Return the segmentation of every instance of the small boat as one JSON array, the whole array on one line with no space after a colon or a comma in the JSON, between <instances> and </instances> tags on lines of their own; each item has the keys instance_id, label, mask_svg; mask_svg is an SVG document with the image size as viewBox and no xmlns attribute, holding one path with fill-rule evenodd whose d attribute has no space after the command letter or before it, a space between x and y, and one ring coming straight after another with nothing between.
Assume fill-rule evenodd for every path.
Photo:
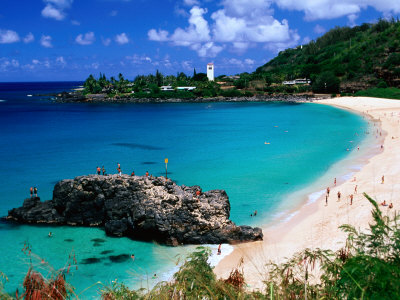
<instances>
[{"instance_id":1,"label":"small boat","mask_svg":"<svg viewBox=\"0 0 400 300\"><path fill-rule=\"evenodd\" d=\"M269 146L270 142L266 142L266 140L264 144L268 145L266 144L268 144Z\"/></svg>"},{"instance_id":2,"label":"small boat","mask_svg":"<svg viewBox=\"0 0 400 300\"><path fill-rule=\"evenodd\" d=\"M32 94L28 94L27 97L32 97L33 95Z\"/></svg>"}]
</instances>

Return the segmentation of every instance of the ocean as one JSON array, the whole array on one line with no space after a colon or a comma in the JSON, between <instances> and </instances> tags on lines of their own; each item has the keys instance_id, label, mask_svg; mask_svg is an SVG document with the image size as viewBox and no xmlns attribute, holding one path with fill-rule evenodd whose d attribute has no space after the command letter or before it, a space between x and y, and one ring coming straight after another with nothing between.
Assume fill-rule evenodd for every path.
<instances>
[{"instance_id":1,"label":"ocean","mask_svg":"<svg viewBox=\"0 0 400 300\"><path fill-rule=\"evenodd\" d=\"M180 103L158 104L108 104L56 103L47 97L34 95L68 90L80 86L81 82L49 82L45 83L0 83L0 216L6 216L9 209L22 205L24 199L29 197L29 188L36 186L42 201L51 199L54 185L60 180L95 173L97 166L104 166L108 173L116 173L117 163L121 163L122 173L141 175L147 171L154 176L165 175L164 159L168 157L168 176L179 184L200 185L203 190L226 189L231 203L231 219L239 225L263 225L282 215L282 210L299 204L299 200L289 196L305 188L322 176L336 163L354 153L364 137L369 124L359 115L332 107L309 103ZM100 290L117 278L129 286L149 288L160 280L168 280L177 268L178 256L186 254L193 250L192 246L174 248L122 238L108 238L100 228L58 227L18 225L0 222L0 270L10 279L5 284L5 290L14 294L17 287L22 291L22 281L30 266L50 277L51 270L70 269L66 277L81 299L98 298ZM29 244L31 255L21 249ZM256 217L251 216L256 209L258 213ZM135 260L129 258L134 252ZM75 255L76 263L70 260ZM47 237L51 230L53 237Z\"/></svg>"}]
</instances>

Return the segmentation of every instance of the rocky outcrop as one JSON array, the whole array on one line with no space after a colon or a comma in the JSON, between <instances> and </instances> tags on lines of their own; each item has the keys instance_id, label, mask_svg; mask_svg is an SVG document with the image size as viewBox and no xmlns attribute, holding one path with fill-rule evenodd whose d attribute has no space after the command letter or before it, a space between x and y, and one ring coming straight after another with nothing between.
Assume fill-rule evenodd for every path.
<instances>
[{"instance_id":1,"label":"rocky outcrop","mask_svg":"<svg viewBox=\"0 0 400 300\"><path fill-rule=\"evenodd\" d=\"M234 243L261 240L263 236L261 229L248 226L237 226L229 220L230 212L230 205L228 197L224 190L214 190L202 193L200 186L177 186L172 180L161 177L156 178L122 175L111 175L105 176L95 175L77 177L71 180L62 180L55 185L52 200L43 202L37 197L25 199L22 207L10 210L7 219L23 223L41 223L80 226L99 226L104 228L107 234L115 236L127 236L134 239L143 240L152 240L171 245L185 244L226 243ZM200 195L195 194L200 191Z\"/></svg>"}]
</instances>

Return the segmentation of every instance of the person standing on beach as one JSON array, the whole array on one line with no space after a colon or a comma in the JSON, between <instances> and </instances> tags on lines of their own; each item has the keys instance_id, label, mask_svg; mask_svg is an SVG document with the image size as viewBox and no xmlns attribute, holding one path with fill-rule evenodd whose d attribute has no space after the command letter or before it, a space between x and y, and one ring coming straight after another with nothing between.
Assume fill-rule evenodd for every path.
<instances>
[{"instance_id":1,"label":"person standing on beach","mask_svg":"<svg viewBox=\"0 0 400 300\"><path fill-rule=\"evenodd\" d=\"M384 184L384 175L383 175L381 180L381 184Z\"/></svg>"},{"instance_id":2,"label":"person standing on beach","mask_svg":"<svg viewBox=\"0 0 400 300\"><path fill-rule=\"evenodd\" d=\"M102 167L102 175L106 175L106 171L103 165Z\"/></svg>"},{"instance_id":3,"label":"person standing on beach","mask_svg":"<svg viewBox=\"0 0 400 300\"><path fill-rule=\"evenodd\" d=\"M98 165L96 169L97 171L97 175L100 175L101 174L101 170L99 166Z\"/></svg>"},{"instance_id":4,"label":"person standing on beach","mask_svg":"<svg viewBox=\"0 0 400 300\"><path fill-rule=\"evenodd\" d=\"M341 198L341 194L339 190L337 194L338 199L338 203L339 202Z\"/></svg>"},{"instance_id":5,"label":"person standing on beach","mask_svg":"<svg viewBox=\"0 0 400 300\"><path fill-rule=\"evenodd\" d=\"M33 190L35 197L37 197L37 189L35 186Z\"/></svg>"},{"instance_id":6,"label":"person standing on beach","mask_svg":"<svg viewBox=\"0 0 400 300\"><path fill-rule=\"evenodd\" d=\"M337 181L335 177L334 180L334 185L336 186Z\"/></svg>"},{"instance_id":7,"label":"person standing on beach","mask_svg":"<svg viewBox=\"0 0 400 300\"><path fill-rule=\"evenodd\" d=\"M135 176L135 172L133 170L131 174L132 177Z\"/></svg>"},{"instance_id":8,"label":"person standing on beach","mask_svg":"<svg viewBox=\"0 0 400 300\"><path fill-rule=\"evenodd\" d=\"M350 197L350 205L352 205L353 201L353 194L351 194Z\"/></svg>"},{"instance_id":9,"label":"person standing on beach","mask_svg":"<svg viewBox=\"0 0 400 300\"><path fill-rule=\"evenodd\" d=\"M33 189L34 188L30 187L30 196L32 199L33 195Z\"/></svg>"},{"instance_id":10,"label":"person standing on beach","mask_svg":"<svg viewBox=\"0 0 400 300\"><path fill-rule=\"evenodd\" d=\"M357 194L357 191L358 185L356 185L354 191L355 194Z\"/></svg>"},{"instance_id":11,"label":"person standing on beach","mask_svg":"<svg viewBox=\"0 0 400 300\"><path fill-rule=\"evenodd\" d=\"M326 191L327 193L328 198L329 197L330 189L328 186Z\"/></svg>"},{"instance_id":12,"label":"person standing on beach","mask_svg":"<svg viewBox=\"0 0 400 300\"><path fill-rule=\"evenodd\" d=\"M217 255L221 255L221 248L222 244L219 244L217 252Z\"/></svg>"},{"instance_id":13,"label":"person standing on beach","mask_svg":"<svg viewBox=\"0 0 400 300\"><path fill-rule=\"evenodd\" d=\"M328 206L328 193L326 196L325 203L326 201L326 205L324 206Z\"/></svg>"},{"instance_id":14,"label":"person standing on beach","mask_svg":"<svg viewBox=\"0 0 400 300\"><path fill-rule=\"evenodd\" d=\"M149 176L149 172L147 171L146 170L145 176L148 177Z\"/></svg>"}]
</instances>

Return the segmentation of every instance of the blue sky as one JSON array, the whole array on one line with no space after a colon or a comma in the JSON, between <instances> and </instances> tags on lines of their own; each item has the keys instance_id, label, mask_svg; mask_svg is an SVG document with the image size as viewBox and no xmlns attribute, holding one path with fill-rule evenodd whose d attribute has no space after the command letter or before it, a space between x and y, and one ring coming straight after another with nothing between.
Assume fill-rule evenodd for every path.
<instances>
[{"instance_id":1,"label":"blue sky","mask_svg":"<svg viewBox=\"0 0 400 300\"><path fill-rule=\"evenodd\" d=\"M133 79L136 75L153 73L158 69L164 74L175 74L182 71L191 76L194 67L199 72L205 72L207 62L214 62L216 75L251 72L277 55L280 50L306 43L336 26L351 26L374 22L379 18L398 16L400 12L400 0L241 0L182 0L176 1L130 0L3 0L0 10L0 81L33 81L84 80L90 74L104 73L108 76L114 76L121 72L129 79Z\"/></svg>"}]
</instances>

